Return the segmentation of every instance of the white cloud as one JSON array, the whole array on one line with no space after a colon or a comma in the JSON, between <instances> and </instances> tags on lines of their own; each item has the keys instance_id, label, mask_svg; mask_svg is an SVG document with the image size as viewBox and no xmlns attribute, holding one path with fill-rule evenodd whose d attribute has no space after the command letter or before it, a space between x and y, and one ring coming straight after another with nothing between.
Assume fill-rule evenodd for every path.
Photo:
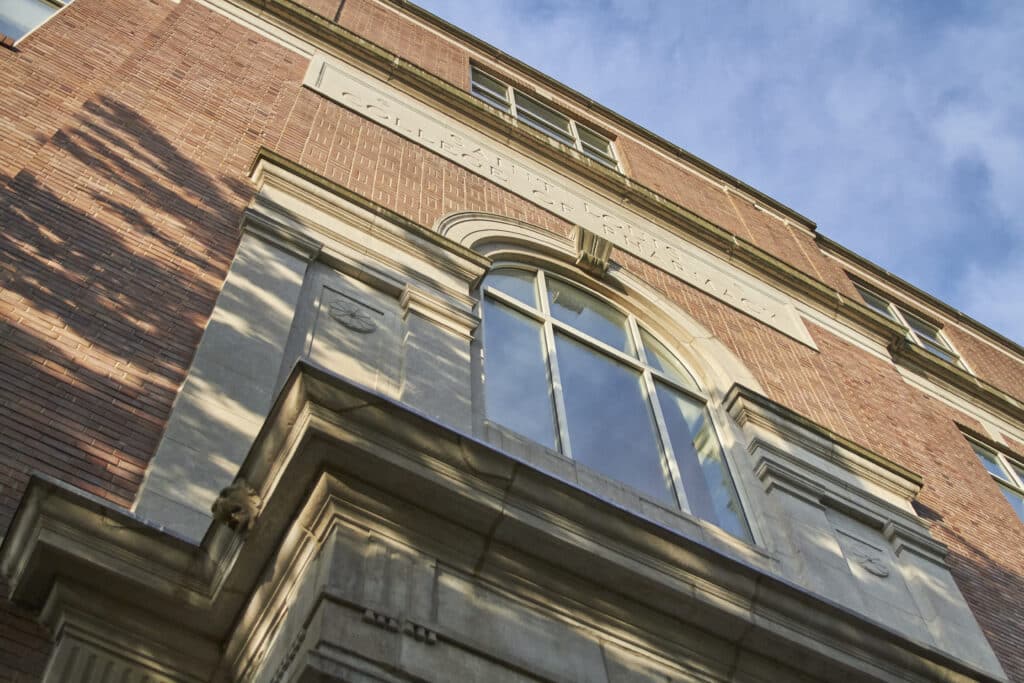
<instances>
[{"instance_id":1,"label":"white cloud","mask_svg":"<svg viewBox=\"0 0 1024 683\"><path fill-rule=\"evenodd\" d=\"M1017 340L1024 340L1024 324L1016 303L991 293L1020 291L1024 277L1024 107L1024 4L912 4L795 0L787 3L633 0L585 2L421 0L425 7L640 123L816 220L824 233Z\"/></svg>"}]
</instances>

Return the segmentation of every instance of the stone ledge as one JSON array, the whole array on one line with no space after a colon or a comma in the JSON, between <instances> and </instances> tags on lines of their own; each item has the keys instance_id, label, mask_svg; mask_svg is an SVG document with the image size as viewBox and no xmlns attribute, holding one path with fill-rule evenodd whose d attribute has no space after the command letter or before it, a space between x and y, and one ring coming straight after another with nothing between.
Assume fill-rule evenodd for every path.
<instances>
[{"instance_id":1,"label":"stone ledge","mask_svg":"<svg viewBox=\"0 0 1024 683\"><path fill-rule=\"evenodd\" d=\"M0 565L16 600L30 609L41 610L58 579L68 574L93 594L149 616L156 626L168 619L192 635L228 644L221 666L233 670L260 657L254 646L275 633L294 587L314 577L308 558L316 556L325 536L318 530L342 514L414 546L428 548L465 577L478 576L521 600L539 589L553 607L570 595L591 630L637 641L670 659L684 633L700 632L715 652L752 652L831 680L926 681L935 679L1005 681L998 669L981 669L893 633L889 629L752 566L610 504L378 394L353 385L323 369L300 363L287 383L240 472L266 501L253 529L244 538L219 525L211 526L200 545L192 545L126 512L51 481L34 478L0 552ZM722 678L730 663L708 659L706 666L723 666ZM446 632L437 626L438 648Z\"/></svg>"}]
</instances>

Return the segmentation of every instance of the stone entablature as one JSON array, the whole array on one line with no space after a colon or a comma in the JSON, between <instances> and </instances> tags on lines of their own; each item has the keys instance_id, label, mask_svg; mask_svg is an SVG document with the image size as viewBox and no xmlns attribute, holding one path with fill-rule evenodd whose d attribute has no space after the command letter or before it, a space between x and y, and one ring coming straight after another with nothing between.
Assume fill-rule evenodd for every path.
<instances>
[{"instance_id":1,"label":"stone entablature","mask_svg":"<svg viewBox=\"0 0 1024 683\"><path fill-rule=\"evenodd\" d=\"M424 108L423 103L344 62L317 55L311 61L304 85L340 104L515 193L586 229L751 316L812 347L814 343L795 310L782 294L773 292L771 286L720 260L626 207L617 205L592 190L562 177L541 163L437 111Z\"/></svg>"},{"instance_id":2,"label":"stone entablature","mask_svg":"<svg viewBox=\"0 0 1024 683\"><path fill-rule=\"evenodd\" d=\"M44 612L55 630L56 654L46 681L69 680L87 650L96 671L144 671L159 681L295 680L319 674L330 680L443 680L620 682L694 678L739 681L1005 681L986 646L963 657L944 653L743 560L636 516L377 394L303 362L294 370L239 474L265 503L248 534L214 524L198 545L106 504L47 480L34 479L0 554L0 567L17 601ZM868 578L887 582L904 569L875 558L851 536L843 550ZM954 624L960 638L968 625Z\"/></svg>"}]
</instances>

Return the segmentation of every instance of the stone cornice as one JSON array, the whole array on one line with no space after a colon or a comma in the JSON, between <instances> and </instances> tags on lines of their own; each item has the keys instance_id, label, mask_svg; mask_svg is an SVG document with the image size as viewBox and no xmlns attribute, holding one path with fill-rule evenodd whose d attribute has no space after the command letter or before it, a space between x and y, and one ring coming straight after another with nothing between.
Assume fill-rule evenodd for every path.
<instances>
[{"instance_id":1,"label":"stone cornice","mask_svg":"<svg viewBox=\"0 0 1024 683\"><path fill-rule=\"evenodd\" d=\"M1020 424L1024 424L1024 402L1012 396L965 370L934 355L903 336L892 340L889 345L890 353L897 364L925 377L935 380L944 385L981 401L986 408L995 408Z\"/></svg>"},{"instance_id":2,"label":"stone cornice","mask_svg":"<svg viewBox=\"0 0 1024 683\"><path fill-rule=\"evenodd\" d=\"M1024 347L971 317L894 274L886 270L831 239L819 233L815 238L822 250L867 271L873 276L903 292L908 292L910 299L922 301L927 305L937 309L950 318L967 327L996 345L1004 348L1017 356L1020 362L1024 363Z\"/></svg>"},{"instance_id":3,"label":"stone cornice","mask_svg":"<svg viewBox=\"0 0 1024 683\"><path fill-rule=\"evenodd\" d=\"M802 443L824 459L839 464L845 469L864 475L869 467L879 473L888 473L886 486L906 499L912 499L923 485L923 477L799 414L768 398L737 383L728 392L725 399L725 406L741 426L751 420L785 434L788 441ZM811 440L799 438L801 432L809 436Z\"/></svg>"},{"instance_id":4,"label":"stone cornice","mask_svg":"<svg viewBox=\"0 0 1024 683\"><path fill-rule=\"evenodd\" d=\"M522 73L530 80L541 84L546 88L556 91L582 108L595 112L600 116L608 119L637 137L686 163L696 167L785 215L806 229L815 230L816 225L814 221L735 177L623 116L471 34L461 29L407 0L384 0L394 6L416 17L440 31L448 34L460 42L466 43L489 57Z\"/></svg>"},{"instance_id":5,"label":"stone cornice","mask_svg":"<svg viewBox=\"0 0 1024 683\"><path fill-rule=\"evenodd\" d=\"M298 364L239 473L261 494L265 504L251 531L244 538L219 525L212 526L200 545L192 545L109 504L51 481L34 477L0 552L0 565L16 600L30 609L41 609L59 578L69 572L96 594L125 603L156 620L171 619L180 627L227 645L225 666L237 672L252 660L262 634L271 629L304 565L323 536L320 525L339 504L377 525L393 524L407 540L428 532L457 554L446 557L456 569L502 581L501 565L518 553L531 558L544 548L545 565L565 576L587 576L602 600L641 608L630 628L643 635L649 610L678 621L681 629L698 628L723 643L778 658L780 643L795 659L787 664L844 678L870 671L877 680L1001 679L904 637L743 561L628 512L375 393L355 386L321 368ZM656 650L673 642L675 630L660 632ZM580 605L581 609L602 624L602 610ZM445 522L435 532L424 519L424 515ZM459 636L444 633L445 624L437 624L438 638ZM521 579L543 585L543 579L525 574ZM527 571L528 563L518 563L517 572Z\"/></svg>"}]
</instances>

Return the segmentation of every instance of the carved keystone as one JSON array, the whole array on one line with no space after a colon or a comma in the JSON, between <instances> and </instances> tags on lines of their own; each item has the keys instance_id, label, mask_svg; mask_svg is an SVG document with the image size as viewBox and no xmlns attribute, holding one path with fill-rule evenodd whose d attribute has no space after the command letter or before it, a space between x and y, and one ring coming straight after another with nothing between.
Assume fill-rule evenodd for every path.
<instances>
[{"instance_id":1,"label":"carved keystone","mask_svg":"<svg viewBox=\"0 0 1024 683\"><path fill-rule=\"evenodd\" d=\"M591 274L600 277L604 275L608 269L611 250L613 246L611 242L580 226L576 226L576 246L577 252L576 265Z\"/></svg>"}]
</instances>

